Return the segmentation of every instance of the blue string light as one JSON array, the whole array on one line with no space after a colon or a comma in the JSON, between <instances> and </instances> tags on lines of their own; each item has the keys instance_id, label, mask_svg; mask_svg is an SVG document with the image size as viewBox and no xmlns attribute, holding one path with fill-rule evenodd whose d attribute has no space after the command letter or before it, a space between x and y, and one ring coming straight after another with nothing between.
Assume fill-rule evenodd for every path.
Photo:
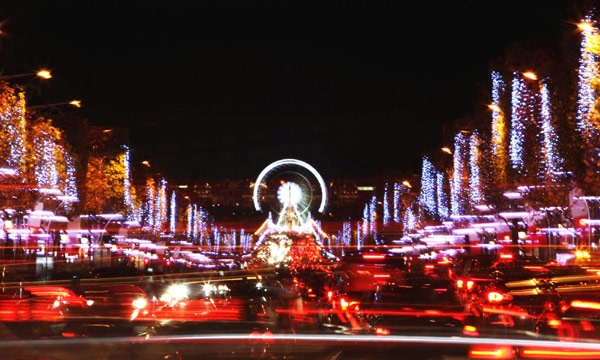
<instances>
[{"instance_id":1,"label":"blue string light","mask_svg":"<svg viewBox=\"0 0 600 360\"><path fill-rule=\"evenodd\" d=\"M433 165L425 155L424 155L422 164L421 185L421 189L419 201L421 206L425 211L428 215L435 218L437 216L436 205L436 193L435 189L436 177L436 171Z\"/></svg>"},{"instance_id":2,"label":"blue string light","mask_svg":"<svg viewBox=\"0 0 600 360\"><path fill-rule=\"evenodd\" d=\"M459 215L464 213L465 209L465 190L468 186L465 179L468 179L467 169L465 165L465 158L468 151L468 138L460 131L455 137L454 141L453 174L451 184L451 211L452 215Z\"/></svg>"},{"instance_id":3,"label":"blue string light","mask_svg":"<svg viewBox=\"0 0 600 360\"><path fill-rule=\"evenodd\" d=\"M469 165L470 169L469 184L469 200L472 207L473 207L483 201L483 196L481 186L481 181L480 164L481 158L480 143L480 139L477 133L475 132L471 134L469 144Z\"/></svg>"},{"instance_id":4,"label":"blue string light","mask_svg":"<svg viewBox=\"0 0 600 360\"><path fill-rule=\"evenodd\" d=\"M386 227L388 226L391 220L390 209L389 210L388 189L388 183L385 183L384 189L383 202L383 226Z\"/></svg>"},{"instance_id":5,"label":"blue string light","mask_svg":"<svg viewBox=\"0 0 600 360\"><path fill-rule=\"evenodd\" d=\"M443 172L438 172L436 176L436 180L437 202L437 208L438 214L441 220L447 219L449 215L448 202L446 193L444 190L445 181Z\"/></svg>"},{"instance_id":6,"label":"blue string light","mask_svg":"<svg viewBox=\"0 0 600 360\"><path fill-rule=\"evenodd\" d=\"M558 153L558 139L552 120L550 97L547 81L543 81L540 88L541 108L542 132L543 148L542 146L543 158L542 167L544 170L546 178L551 181L555 179L562 171L563 160Z\"/></svg>"}]
</instances>

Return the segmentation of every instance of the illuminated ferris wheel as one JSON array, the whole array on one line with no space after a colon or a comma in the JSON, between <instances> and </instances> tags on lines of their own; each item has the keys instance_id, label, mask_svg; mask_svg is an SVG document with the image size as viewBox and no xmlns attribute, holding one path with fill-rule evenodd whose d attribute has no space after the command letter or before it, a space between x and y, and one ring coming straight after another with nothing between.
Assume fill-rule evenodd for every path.
<instances>
[{"instance_id":1,"label":"illuminated ferris wheel","mask_svg":"<svg viewBox=\"0 0 600 360\"><path fill-rule=\"evenodd\" d=\"M321 213L325 212L327 201L327 190L325 182L316 169L306 162L294 159L282 159L267 166L259 175L254 184L253 197L254 206L257 211L273 211L278 212L285 208L293 207L300 217L306 218L310 212L315 210Z\"/></svg>"}]
</instances>

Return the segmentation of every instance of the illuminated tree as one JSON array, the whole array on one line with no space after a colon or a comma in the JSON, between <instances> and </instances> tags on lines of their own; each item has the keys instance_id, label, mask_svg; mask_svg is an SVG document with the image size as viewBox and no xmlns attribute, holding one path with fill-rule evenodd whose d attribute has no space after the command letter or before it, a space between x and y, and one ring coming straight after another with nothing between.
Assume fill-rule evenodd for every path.
<instances>
[{"instance_id":1,"label":"illuminated tree","mask_svg":"<svg viewBox=\"0 0 600 360\"><path fill-rule=\"evenodd\" d=\"M492 79L492 106L490 107L492 111L491 141L491 145L493 157L493 176L497 184L505 184L507 180L507 175L506 171L508 166L507 137L507 129L505 117L501 105L501 99L505 89L505 84L500 73L493 71L491 75Z\"/></svg>"},{"instance_id":2,"label":"illuminated tree","mask_svg":"<svg viewBox=\"0 0 600 360\"><path fill-rule=\"evenodd\" d=\"M454 141L453 166L451 185L451 215L459 215L465 213L468 198L467 194L468 184L468 176L467 157L469 149L468 138L462 131L455 136Z\"/></svg>"}]
</instances>

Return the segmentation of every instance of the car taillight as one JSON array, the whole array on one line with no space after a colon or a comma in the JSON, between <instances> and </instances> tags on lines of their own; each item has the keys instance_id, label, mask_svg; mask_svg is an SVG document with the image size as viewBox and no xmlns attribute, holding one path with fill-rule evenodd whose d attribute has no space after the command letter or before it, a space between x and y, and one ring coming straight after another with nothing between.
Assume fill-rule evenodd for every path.
<instances>
[{"instance_id":1,"label":"car taillight","mask_svg":"<svg viewBox=\"0 0 600 360\"><path fill-rule=\"evenodd\" d=\"M474 288L474 282L469 280L468 282L467 280L466 287L469 292L470 291Z\"/></svg>"},{"instance_id":2,"label":"car taillight","mask_svg":"<svg viewBox=\"0 0 600 360\"><path fill-rule=\"evenodd\" d=\"M469 357L477 359L513 359L515 356L515 350L509 345L473 345L469 352Z\"/></svg>"},{"instance_id":3,"label":"car taillight","mask_svg":"<svg viewBox=\"0 0 600 360\"><path fill-rule=\"evenodd\" d=\"M488 298L489 302L501 302L504 298L505 297L501 294L497 292L489 292L488 294Z\"/></svg>"},{"instance_id":4,"label":"car taillight","mask_svg":"<svg viewBox=\"0 0 600 360\"><path fill-rule=\"evenodd\" d=\"M473 336L479 336L479 333L476 327L470 325L466 325L465 327L464 325L463 333L464 335Z\"/></svg>"},{"instance_id":5,"label":"car taillight","mask_svg":"<svg viewBox=\"0 0 600 360\"><path fill-rule=\"evenodd\" d=\"M456 285L457 283L457 288L460 289L462 289L464 285L464 284L463 280L457 280Z\"/></svg>"},{"instance_id":6,"label":"car taillight","mask_svg":"<svg viewBox=\"0 0 600 360\"><path fill-rule=\"evenodd\" d=\"M390 278L390 274L375 274L372 276L376 279L385 279Z\"/></svg>"},{"instance_id":7,"label":"car taillight","mask_svg":"<svg viewBox=\"0 0 600 360\"><path fill-rule=\"evenodd\" d=\"M362 256L364 260L383 260L385 259L385 255L383 254L363 254L363 256Z\"/></svg>"},{"instance_id":8,"label":"car taillight","mask_svg":"<svg viewBox=\"0 0 600 360\"><path fill-rule=\"evenodd\" d=\"M166 266L170 266L171 265L171 261L170 260L166 260Z\"/></svg>"},{"instance_id":9,"label":"car taillight","mask_svg":"<svg viewBox=\"0 0 600 360\"><path fill-rule=\"evenodd\" d=\"M513 255L511 254L500 254L500 258L502 259L506 259L509 260L513 259Z\"/></svg>"},{"instance_id":10,"label":"car taillight","mask_svg":"<svg viewBox=\"0 0 600 360\"><path fill-rule=\"evenodd\" d=\"M349 304L346 300L345 298L341 298L340 301L340 305L342 310L347 310Z\"/></svg>"},{"instance_id":11,"label":"car taillight","mask_svg":"<svg viewBox=\"0 0 600 360\"><path fill-rule=\"evenodd\" d=\"M344 298L340 298L339 302L342 310L345 311L349 309L352 310L358 310L358 308L359 302L355 301L348 301Z\"/></svg>"},{"instance_id":12,"label":"car taillight","mask_svg":"<svg viewBox=\"0 0 600 360\"><path fill-rule=\"evenodd\" d=\"M438 264L448 264L452 263L452 259L451 261L448 257L444 256L443 256L441 260L438 261Z\"/></svg>"},{"instance_id":13,"label":"car taillight","mask_svg":"<svg viewBox=\"0 0 600 360\"><path fill-rule=\"evenodd\" d=\"M577 300L573 300L570 305L572 306L570 307L583 308L596 310L600 310L600 303L594 302L588 302Z\"/></svg>"},{"instance_id":14,"label":"car taillight","mask_svg":"<svg viewBox=\"0 0 600 360\"><path fill-rule=\"evenodd\" d=\"M328 291L327 296L328 300L331 301L333 296L333 292L332 291Z\"/></svg>"},{"instance_id":15,"label":"car taillight","mask_svg":"<svg viewBox=\"0 0 600 360\"><path fill-rule=\"evenodd\" d=\"M390 334L390 330L382 328L376 328L376 334L379 335L388 335Z\"/></svg>"},{"instance_id":16,"label":"car taillight","mask_svg":"<svg viewBox=\"0 0 600 360\"><path fill-rule=\"evenodd\" d=\"M548 326L551 328L555 328L553 329L559 328L563 325L562 324L561 320L555 319L551 319L549 320L548 321Z\"/></svg>"}]
</instances>

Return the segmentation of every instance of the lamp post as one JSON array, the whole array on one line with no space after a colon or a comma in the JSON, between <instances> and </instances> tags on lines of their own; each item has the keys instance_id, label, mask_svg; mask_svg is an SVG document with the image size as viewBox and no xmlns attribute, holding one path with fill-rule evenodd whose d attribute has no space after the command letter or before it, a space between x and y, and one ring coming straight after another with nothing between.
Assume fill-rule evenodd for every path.
<instances>
[{"instance_id":1,"label":"lamp post","mask_svg":"<svg viewBox=\"0 0 600 360\"><path fill-rule=\"evenodd\" d=\"M79 108L81 108L81 101L79 100L70 100L72 101L59 102L55 103L38 105L26 107L30 110L42 108L53 107L65 105L70 105Z\"/></svg>"},{"instance_id":2,"label":"lamp post","mask_svg":"<svg viewBox=\"0 0 600 360\"><path fill-rule=\"evenodd\" d=\"M52 78L51 72L48 70L42 69L37 72L9 75L4 75L0 76L0 80L7 80L17 78L25 77L36 76L43 79L48 79Z\"/></svg>"}]
</instances>

